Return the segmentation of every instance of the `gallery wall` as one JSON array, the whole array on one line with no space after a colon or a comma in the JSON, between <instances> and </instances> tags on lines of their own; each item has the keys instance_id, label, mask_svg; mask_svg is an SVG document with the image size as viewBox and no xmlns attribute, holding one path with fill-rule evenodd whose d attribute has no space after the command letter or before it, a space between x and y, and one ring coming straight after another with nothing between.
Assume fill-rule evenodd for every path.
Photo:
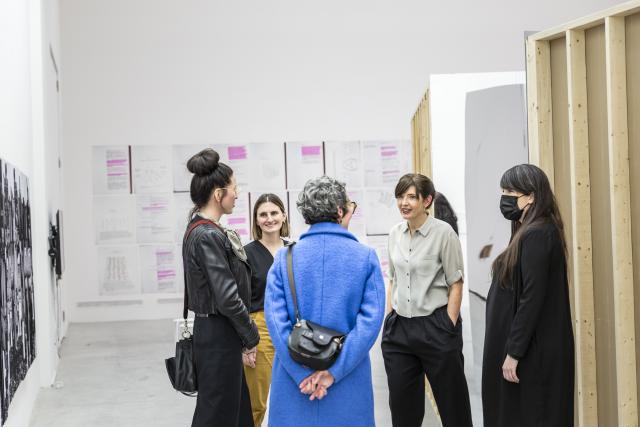
<instances>
[{"instance_id":1,"label":"gallery wall","mask_svg":"<svg viewBox=\"0 0 640 427\"><path fill-rule=\"evenodd\" d=\"M223 161L233 169L238 189L238 196L233 213L222 217L221 224L236 230L245 245L252 240L252 208L259 196L264 193L276 193L283 201L289 217L291 237L296 240L309 228L295 206L298 196L307 180L326 174L345 182L349 197L359 205L348 229L362 242L376 248L383 270L387 268L387 235L392 226L401 220L395 204L393 188L400 177L410 169L410 141L369 141L321 142L279 142L271 143L155 146L147 145L119 146L94 146L86 163L92 176L92 200L83 222L93 238L85 241L83 265L84 288L70 305L77 318L95 318L98 309L106 316L124 312L126 316L136 318L156 318L176 317L181 311L184 285L182 263L182 240L193 205L189 192L192 175L185 166L189 158L205 148L215 149Z\"/></svg>"},{"instance_id":2,"label":"gallery wall","mask_svg":"<svg viewBox=\"0 0 640 427\"><path fill-rule=\"evenodd\" d=\"M56 313L63 310L62 304L55 300L56 284L51 271L47 241L49 222L61 202L59 195L58 162L59 153L55 142L50 138L52 121L57 120L58 112L49 101L56 97L55 82L49 76L51 52L58 53L57 2L48 2L11 0L0 4L0 55L3 59L0 105L0 156L4 172L10 172L6 182L17 183L14 187L2 191L3 212L22 212L21 219L30 216L30 227L26 227L26 222L5 225L20 232L13 237L3 234L4 255L3 266L14 270L12 276L3 271L3 298L3 312L3 326L2 343L4 359L2 365L2 399L6 426L26 426L40 386L49 386L53 381L57 364L57 345L63 332L58 326ZM17 296L15 289L22 289ZM8 208L13 203L15 209Z\"/></svg>"},{"instance_id":3,"label":"gallery wall","mask_svg":"<svg viewBox=\"0 0 640 427\"><path fill-rule=\"evenodd\" d=\"M65 238L68 270L66 278L70 306L86 297L87 280L95 274L82 266L86 251L92 244L92 231L85 229L87 217L91 215L92 177L88 164L93 146L245 144L254 142L315 141L381 141L410 139L409 119L431 73L522 70L524 66L523 31L544 27L616 2L609 0L521 3L498 0L488 2L468 2L462 15L457 4L410 1L390 3L364 1L311 3L282 0L271 2L209 2L131 1L65 0L62 5L62 41L65 78L63 104L65 219L69 225ZM114 311L97 307L84 315L73 309L70 314L72 321L123 320L131 317L127 306ZM456 16L457 37L441 37L450 33L450 20L438 17Z\"/></svg>"}]
</instances>

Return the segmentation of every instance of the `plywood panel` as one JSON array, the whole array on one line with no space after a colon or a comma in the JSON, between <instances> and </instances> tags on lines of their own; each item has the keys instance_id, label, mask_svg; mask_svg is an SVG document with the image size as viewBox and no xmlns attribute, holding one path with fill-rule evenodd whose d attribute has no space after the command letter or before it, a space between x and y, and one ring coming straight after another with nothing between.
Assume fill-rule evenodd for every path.
<instances>
[{"instance_id":1,"label":"plywood panel","mask_svg":"<svg viewBox=\"0 0 640 427\"><path fill-rule=\"evenodd\" d=\"M590 182L588 116L588 103L587 98L585 32L581 30L572 30L567 32L566 40L567 54L567 69L569 112L569 149L570 153L569 168L570 172L572 215L568 226L572 231L572 238L568 240L568 245L572 248L573 254L571 261L573 276L575 311L576 365L576 394L577 412L576 420L580 426L598 426L595 343L594 298L593 284Z\"/></svg>"},{"instance_id":2,"label":"plywood panel","mask_svg":"<svg viewBox=\"0 0 640 427\"><path fill-rule=\"evenodd\" d=\"M629 136L630 179L631 185L631 216L633 251L634 281L635 315L636 337L636 362L637 392L640 396L640 358L637 357L640 352L640 248L640 12L626 18L626 39L627 73L628 124Z\"/></svg>"},{"instance_id":3,"label":"plywood panel","mask_svg":"<svg viewBox=\"0 0 640 427\"><path fill-rule=\"evenodd\" d=\"M612 288L613 276L610 227L611 219L609 204L609 164L608 159L606 73L605 60L605 34L603 25L585 31L586 43L589 150L590 155L593 256L594 303L595 321L598 398L598 425L603 426L617 426L617 401L615 353L614 312Z\"/></svg>"}]
</instances>

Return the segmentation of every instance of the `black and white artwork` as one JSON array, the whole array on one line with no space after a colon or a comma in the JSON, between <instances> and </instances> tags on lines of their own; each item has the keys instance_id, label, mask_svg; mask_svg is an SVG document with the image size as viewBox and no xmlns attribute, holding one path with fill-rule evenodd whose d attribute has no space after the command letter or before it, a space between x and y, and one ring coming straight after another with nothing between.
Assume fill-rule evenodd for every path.
<instances>
[{"instance_id":1,"label":"black and white artwork","mask_svg":"<svg viewBox=\"0 0 640 427\"><path fill-rule=\"evenodd\" d=\"M32 272L32 243L28 180L26 176L0 158L0 334L0 355L1 393L0 397L1 415L1 423L4 424L10 403L19 385L24 379L29 368L36 357L35 332L34 295Z\"/></svg>"}]
</instances>

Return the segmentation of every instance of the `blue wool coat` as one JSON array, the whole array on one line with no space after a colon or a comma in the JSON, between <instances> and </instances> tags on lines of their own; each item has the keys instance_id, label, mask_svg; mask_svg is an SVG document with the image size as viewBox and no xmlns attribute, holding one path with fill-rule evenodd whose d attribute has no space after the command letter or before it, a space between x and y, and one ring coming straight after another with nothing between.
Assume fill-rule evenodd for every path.
<instances>
[{"instance_id":1,"label":"blue wool coat","mask_svg":"<svg viewBox=\"0 0 640 427\"><path fill-rule=\"evenodd\" d=\"M378 259L374 250L362 244L347 230L335 223L319 223L311 226L309 231L302 235L293 249L293 268L299 307L301 317L324 326L347 334L344 346L334 365L329 370L336 379L324 399L311 401L299 391L299 384L314 371L295 363L288 354L287 341L295 321L294 307L289 286L286 263L286 247L277 253L268 275L265 299L265 314L268 327L275 349L269 409L269 427L330 426L368 427L375 426L371 372L369 352L378 335L384 315L384 284Z\"/></svg>"}]
</instances>

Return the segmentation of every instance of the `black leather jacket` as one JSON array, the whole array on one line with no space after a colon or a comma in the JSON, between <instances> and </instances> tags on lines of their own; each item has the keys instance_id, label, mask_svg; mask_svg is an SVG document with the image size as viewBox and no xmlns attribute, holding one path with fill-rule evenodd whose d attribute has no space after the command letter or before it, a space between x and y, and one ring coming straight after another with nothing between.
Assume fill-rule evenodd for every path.
<instances>
[{"instance_id":1,"label":"black leather jacket","mask_svg":"<svg viewBox=\"0 0 640 427\"><path fill-rule=\"evenodd\" d=\"M211 223L198 225L191 233L183 248L183 263L188 294L188 309L196 313L221 315L229 319L239 336L245 348L253 348L259 343L259 335L257 327L250 317L247 307L250 305L251 284L250 280L251 272L249 265L243 261L234 253L231 243L224 232Z\"/></svg>"}]
</instances>

